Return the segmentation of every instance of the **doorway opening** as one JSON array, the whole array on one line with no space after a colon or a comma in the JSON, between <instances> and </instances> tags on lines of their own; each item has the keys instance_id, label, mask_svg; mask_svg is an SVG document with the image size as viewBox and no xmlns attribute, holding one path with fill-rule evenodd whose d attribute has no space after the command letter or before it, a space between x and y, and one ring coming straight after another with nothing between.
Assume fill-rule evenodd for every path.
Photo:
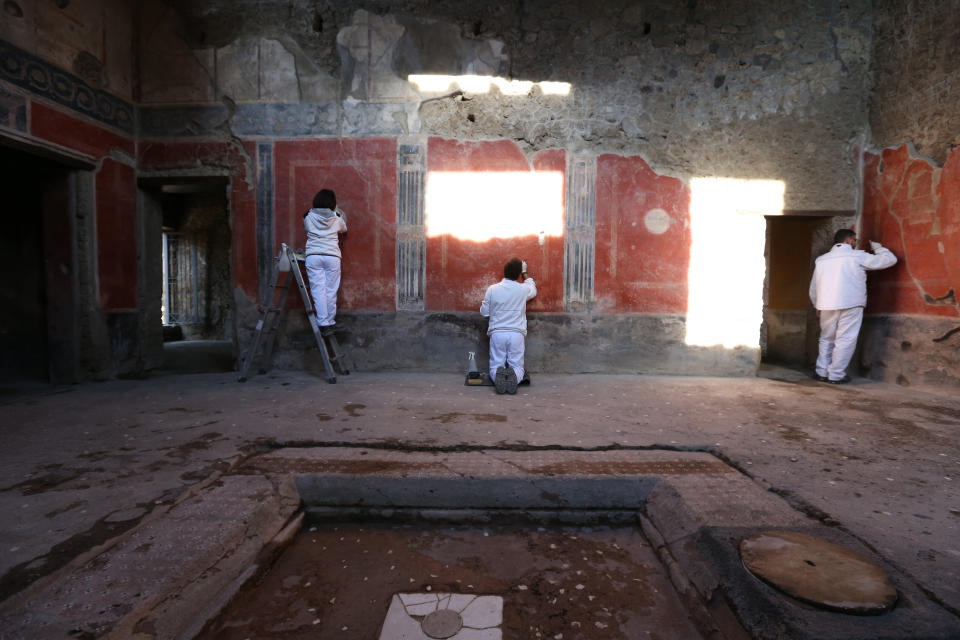
<instances>
[{"instance_id":1,"label":"doorway opening","mask_svg":"<svg viewBox=\"0 0 960 640\"><path fill-rule=\"evenodd\" d=\"M813 211L795 210L780 216L768 216L766 249L767 273L764 296L763 328L761 338L761 359L763 363L782 365L793 368L809 369L816 362L819 325L815 310L809 300L809 285L816 258L830 248L834 231L841 226L854 224L853 211L837 210Z\"/></svg>"},{"instance_id":2,"label":"doorway opening","mask_svg":"<svg viewBox=\"0 0 960 640\"><path fill-rule=\"evenodd\" d=\"M0 382L9 383L55 382L76 382L77 323L76 306L74 204L71 200L70 186L72 169L56 161L18 149L0 146L0 190L4 195L4 205L0 214L3 231L0 235L0 309Z\"/></svg>"},{"instance_id":3,"label":"doorway opening","mask_svg":"<svg viewBox=\"0 0 960 640\"><path fill-rule=\"evenodd\" d=\"M822 216L767 216L767 286L764 314L765 339L762 343L762 362L802 368L811 364L809 356L808 335L816 336L815 329L811 335L809 329L812 310L808 295L809 285L814 257L812 253L814 233L830 219Z\"/></svg>"},{"instance_id":4,"label":"doorway opening","mask_svg":"<svg viewBox=\"0 0 960 640\"><path fill-rule=\"evenodd\" d=\"M179 372L201 372L232 371L235 365L234 344L235 327L231 261L231 234L227 191L230 184L226 178L177 179L157 184L148 194L159 211L159 233L149 241L157 247L155 254L160 260L159 269L152 270L159 278L158 287L164 343L164 370Z\"/></svg>"}]
</instances>

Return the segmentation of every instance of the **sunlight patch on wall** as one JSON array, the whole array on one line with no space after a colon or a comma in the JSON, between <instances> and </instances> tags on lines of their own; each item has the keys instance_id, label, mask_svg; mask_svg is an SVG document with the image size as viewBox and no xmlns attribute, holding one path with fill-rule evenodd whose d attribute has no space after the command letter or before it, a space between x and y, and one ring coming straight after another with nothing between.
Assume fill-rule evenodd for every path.
<instances>
[{"instance_id":1,"label":"sunlight patch on wall","mask_svg":"<svg viewBox=\"0 0 960 640\"><path fill-rule=\"evenodd\" d=\"M557 95L564 96L569 95L571 88L570 83L545 81L541 82L514 80L491 76L465 75L410 75L407 80L416 85L420 93L445 93L458 89L470 93L489 93L492 87L496 87L502 95L521 96L529 94L536 85L544 95Z\"/></svg>"},{"instance_id":2,"label":"sunlight patch on wall","mask_svg":"<svg viewBox=\"0 0 960 640\"><path fill-rule=\"evenodd\" d=\"M699 178L691 181L691 252L688 279L688 299L685 343L689 345L735 347L739 346L758 347L763 313L763 286L766 267L764 253L766 238L766 223L764 215L781 215L783 208L784 182L774 180L746 180L719 178Z\"/></svg>"},{"instance_id":3,"label":"sunlight patch on wall","mask_svg":"<svg viewBox=\"0 0 960 640\"><path fill-rule=\"evenodd\" d=\"M428 172L426 187L426 231L428 237L450 235L459 239L482 242L492 239L533 235L542 239L548 236L563 236L563 173L558 171L542 172Z\"/></svg>"}]
</instances>

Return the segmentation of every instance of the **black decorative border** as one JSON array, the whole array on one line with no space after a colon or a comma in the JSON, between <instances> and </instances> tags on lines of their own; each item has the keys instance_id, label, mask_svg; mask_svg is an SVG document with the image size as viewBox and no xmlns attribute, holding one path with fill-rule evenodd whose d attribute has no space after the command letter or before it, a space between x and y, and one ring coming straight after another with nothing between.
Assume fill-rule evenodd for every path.
<instances>
[{"instance_id":1,"label":"black decorative border","mask_svg":"<svg viewBox=\"0 0 960 640\"><path fill-rule=\"evenodd\" d=\"M134 106L106 92L92 87L76 76L26 52L5 41L0 40L0 78L32 93L51 100L101 122L131 134L135 131Z\"/></svg>"},{"instance_id":2,"label":"black decorative border","mask_svg":"<svg viewBox=\"0 0 960 640\"><path fill-rule=\"evenodd\" d=\"M267 300L272 277L274 250L274 217L273 194L274 172L273 143L259 143L257 151L257 198L256 221L257 256L260 300Z\"/></svg>"}]
</instances>

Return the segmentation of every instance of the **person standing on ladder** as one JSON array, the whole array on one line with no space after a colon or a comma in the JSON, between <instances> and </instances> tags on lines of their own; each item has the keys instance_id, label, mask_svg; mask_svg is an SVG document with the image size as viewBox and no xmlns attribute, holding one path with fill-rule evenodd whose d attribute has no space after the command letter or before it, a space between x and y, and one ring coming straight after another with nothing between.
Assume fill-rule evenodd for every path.
<instances>
[{"instance_id":1,"label":"person standing on ladder","mask_svg":"<svg viewBox=\"0 0 960 640\"><path fill-rule=\"evenodd\" d=\"M338 208L335 193L328 189L322 189L314 197L313 206L303 217L306 234L305 264L318 324L325 335L333 331L335 324L336 300L341 278L341 251L339 245L339 234L347 232L346 214Z\"/></svg>"}]
</instances>

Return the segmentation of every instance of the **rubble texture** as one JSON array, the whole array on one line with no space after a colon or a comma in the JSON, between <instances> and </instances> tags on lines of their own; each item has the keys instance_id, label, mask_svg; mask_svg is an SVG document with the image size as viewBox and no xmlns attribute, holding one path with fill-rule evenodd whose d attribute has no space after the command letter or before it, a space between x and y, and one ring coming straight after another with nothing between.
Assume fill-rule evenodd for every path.
<instances>
[{"instance_id":1,"label":"rubble texture","mask_svg":"<svg viewBox=\"0 0 960 640\"><path fill-rule=\"evenodd\" d=\"M853 209L856 178L851 145L864 132L872 23L868 2L848 2L844 7L796 2L769 7L749 0L730 4L605 3L601 6L537 1L521 3L373 2L354 12L346 2L319 8L307 2L201 3L145 4L141 25L155 25L144 39L141 73L144 102L214 102L325 103L341 102L338 127L348 135L371 134L371 122L343 123L344 114L366 102L387 113L373 121L402 121L403 132L472 140L512 138L530 151L554 148L644 156L657 172L685 177L700 175L786 180L788 209ZM569 95L545 95L537 85L521 95L453 91L447 97L419 92L406 78L411 74L484 75L571 84Z\"/></svg>"},{"instance_id":2,"label":"rubble texture","mask_svg":"<svg viewBox=\"0 0 960 640\"><path fill-rule=\"evenodd\" d=\"M875 20L873 71L875 82L870 98L870 123L875 144L881 147L896 146L912 140L918 152L942 164L950 151L960 145L960 114L955 107L960 99L960 69L955 62L960 56L960 0L948 0L937 2L903 2L899 0L878 0L874 2Z\"/></svg>"}]
</instances>

